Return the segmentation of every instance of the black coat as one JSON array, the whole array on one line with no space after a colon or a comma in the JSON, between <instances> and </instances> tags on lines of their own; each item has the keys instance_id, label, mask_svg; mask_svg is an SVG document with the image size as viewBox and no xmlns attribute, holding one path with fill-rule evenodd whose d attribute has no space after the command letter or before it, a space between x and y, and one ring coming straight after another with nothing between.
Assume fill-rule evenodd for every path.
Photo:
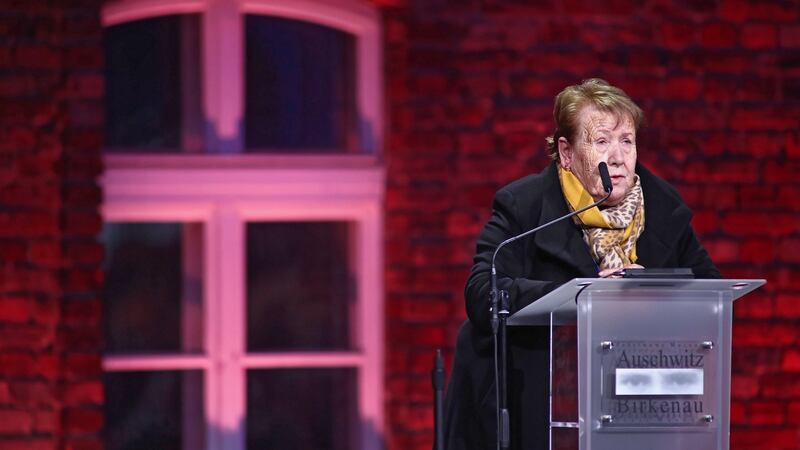
<instances>
[{"instance_id":1,"label":"black coat","mask_svg":"<svg viewBox=\"0 0 800 450\"><path fill-rule=\"evenodd\" d=\"M499 190L494 199L492 216L478 238L474 264L465 291L468 318L459 333L453 370L448 387L445 412L446 450L495 449L495 400L493 355L488 294L492 253L498 244L508 238L568 213L567 205L561 190L556 166L553 162L541 173L522 178ZM569 280L578 277L596 277L598 272L579 227L568 219L504 247L497 256L498 287L509 291L512 314ZM690 267L698 278L719 278L720 274L697 239L690 223L692 214L675 189L637 163L636 171L640 177L645 201L645 228L637 242L638 263L646 267ZM519 450L548 449L548 336L546 327L509 327L509 402L512 448Z\"/></svg>"}]
</instances>

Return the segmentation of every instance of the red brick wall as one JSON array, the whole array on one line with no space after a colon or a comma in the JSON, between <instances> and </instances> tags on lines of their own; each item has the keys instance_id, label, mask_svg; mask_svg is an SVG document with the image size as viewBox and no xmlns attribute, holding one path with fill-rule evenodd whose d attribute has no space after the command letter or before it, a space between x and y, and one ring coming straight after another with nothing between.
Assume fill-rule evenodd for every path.
<instances>
[{"instance_id":1,"label":"red brick wall","mask_svg":"<svg viewBox=\"0 0 800 450\"><path fill-rule=\"evenodd\" d=\"M645 109L649 125L639 136L640 159L679 188L696 215L693 224L726 277L765 277L770 284L736 306L732 407L732 449L800 449L800 249L800 87L800 4L796 1L564 1L483 0L459 1L412 0L389 2L385 14L388 132L387 147L387 382L388 441L393 449L430 449L432 438L430 370L434 348L443 347L450 362L457 325L464 319L462 289L470 267L475 238L488 215L493 192L508 181L540 169L547 163L542 140L552 129L552 98L562 87L588 77L600 76L625 89Z\"/></svg>"},{"instance_id":2,"label":"red brick wall","mask_svg":"<svg viewBox=\"0 0 800 450\"><path fill-rule=\"evenodd\" d=\"M0 448L5 450L74 449L102 449L98 434L103 422L102 409L103 394L99 351L101 338L99 290L102 249L93 241L101 223L98 208L101 196L95 180L101 169L99 150L102 126L102 54L97 2L88 0L80 2L2 2L0 17Z\"/></svg>"}]
</instances>

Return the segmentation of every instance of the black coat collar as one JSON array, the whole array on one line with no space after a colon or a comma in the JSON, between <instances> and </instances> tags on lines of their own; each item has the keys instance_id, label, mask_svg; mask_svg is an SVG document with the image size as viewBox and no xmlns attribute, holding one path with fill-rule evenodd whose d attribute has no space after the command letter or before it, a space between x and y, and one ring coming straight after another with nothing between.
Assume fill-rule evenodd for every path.
<instances>
[{"instance_id":1,"label":"black coat collar","mask_svg":"<svg viewBox=\"0 0 800 450\"><path fill-rule=\"evenodd\" d=\"M597 275L597 267L590 254L588 247L584 241L580 230L570 218L559 222L538 232L534 239L536 244L540 249L569 266L573 266L577 270L581 277L593 277ZM546 170L548 180L543 195L542 207L539 221L540 225L569 213L561 188L555 163L552 163Z\"/></svg>"},{"instance_id":2,"label":"black coat collar","mask_svg":"<svg viewBox=\"0 0 800 450\"><path fill-rule=\"evenodd\" d=\"M676 239L682 229L690 224L691 214L674 189L654 175L638 162L635 170L640 177L645 199L645 229L637 242L638 263L646 267L663 267L670 249L676 245ZM580 230L571 219L566 219L542 230L535 235L534 239L536 246L546 253L572 267L583 277L594 277L597 273L597 267L591 256ZM538 223L542 224L567 214L568 210L559 182L556 165L552 163L545 170L547 181L543 194L541 212Z\"/></svg>"}]
</instances>

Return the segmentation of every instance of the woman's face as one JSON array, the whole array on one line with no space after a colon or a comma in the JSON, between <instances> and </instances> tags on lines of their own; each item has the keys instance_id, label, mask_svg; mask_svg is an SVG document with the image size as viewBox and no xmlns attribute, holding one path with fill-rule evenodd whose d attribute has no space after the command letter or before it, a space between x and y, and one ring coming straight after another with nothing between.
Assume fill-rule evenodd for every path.
<instances>
[{"instance_id":1,"label":"woman's face","mask_svg":"<svg viewBox=\"0 0 800 450\"><path fill-rule=\"evenodd\" d=\"M635 184L636 144L636 132L632 119L626 114L617 114L599 110L592 106L587 106L580 110L578 116L578 128L573 143L562 137L558 141L561 167L571 171L579 180L596 201L606 196L598 170L598 163L606 161L613 186L612 194L604 204L610 206L614 206L620 203Z\"/></svg>"}]
</instances>

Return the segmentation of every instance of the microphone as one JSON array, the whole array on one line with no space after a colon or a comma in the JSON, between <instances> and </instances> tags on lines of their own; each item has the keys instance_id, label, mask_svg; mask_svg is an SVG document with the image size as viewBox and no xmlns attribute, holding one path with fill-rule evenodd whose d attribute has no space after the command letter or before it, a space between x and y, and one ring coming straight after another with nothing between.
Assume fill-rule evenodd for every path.
<instances>
[{"instance_id":1,"label":"microphone","mask_svg":"<svg viewBox=\"0 0 800 450\"><path fill-rule=\"evenodd\" d=\"M606 196L591 204L578 210L574 211L532 229L507 239L499 244L496 248L493 254L491 268L490 288L493 293L497 291L496 259L497 255L502 248L508 244L532 234L561 221L567 219L599 205L606 201L610 197L613 187L609 174L607 166L605 162L600 162L598 167L604 190L607 192ZM497 312L495 307L492 320L495 320Z\"/></svg>"},{"instance_id":2,"label":"microphone","mask_svg":"<svg viewBox=\"0 0 800 450\"><path fill-rule=\"evenodd\" d=\"M599 162L598 168L604 191L609 194L613 189L613 187L608 170L607 164L604 162Z\"/></svg>"},{"instance_id":3,"label":"microphone","mask_svg":"<svg viewBox=\"0 0 800 450\"><path fill-rule=\"evenodd\" d=\"M497 411L497 449L506 449L510 447L510 420L506 404L507 400L506 371L506 319L509 314L508 293L497 289L496 257L500 250L505 246L515 241L528 236L561 221L572 217L599 205L606 201L610 196L613 189L606 162L602 162L597 166L606 195L599 200L587 206L550 221L546 223L502 241L496 248L492 257L490 277L490 298L492 305L491 310L492 314L491 323L494 339L495 378ZM498 371L498 362L497 341L499 328L503 330L500 335L502 342L502 381ZM499 394L502 389L502 396Z\"/></svg>"}]
</instances>

